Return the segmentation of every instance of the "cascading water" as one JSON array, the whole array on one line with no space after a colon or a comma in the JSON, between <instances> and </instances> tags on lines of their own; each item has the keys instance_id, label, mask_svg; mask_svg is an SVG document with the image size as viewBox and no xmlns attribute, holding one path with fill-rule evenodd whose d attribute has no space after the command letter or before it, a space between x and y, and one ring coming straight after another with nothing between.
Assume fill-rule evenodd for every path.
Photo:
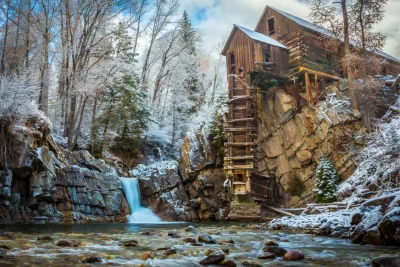
<instances>
[{"instance_id":1,"label":"cascading water","mask_svg":"<svg viewBox=\"0 0 400 267\"><path fill-rule=\"evenodd\" d=\"M151 209L140 206L140 193L138 179L136 178L122 178L121 176L120 180L123 186L127 200L131 210L131 215L128 215L127 218L129 223L158 223L162 222L160 218L155 214L153 213Z\"/></svg>"}]
</instances>

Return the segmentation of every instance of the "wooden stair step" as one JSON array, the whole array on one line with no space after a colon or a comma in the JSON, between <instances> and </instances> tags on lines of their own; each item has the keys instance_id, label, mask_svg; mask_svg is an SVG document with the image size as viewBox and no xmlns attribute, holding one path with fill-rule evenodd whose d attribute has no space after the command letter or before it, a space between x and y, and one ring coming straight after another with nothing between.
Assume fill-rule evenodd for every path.
<instances>
[{"instance_id":1,"label":"wooden stair step","mask_svg":"<svg viewBox=\"0 0 400 267\"><path fill-rule=\"evenodd\" d=\"M241 118L239 119L235 119L227 121L226 123L230 123L243 122L249 122L254 121L254 118Z\"/></svg>"},{"instance_id":2,"label":"wooden stair step","mask_svg":"<svg viewBox=\"0 0 400 267\"><path fill-rule=\"evenodd\" d=\"M223 130L225 130L225 132L245 132L256 131L256 128L227 128Z\"/></svg>"},{"instance_id":3,"label":"wooden stair step","mask_svg":"<svg viewBox=\"0 0 400 267\"><path fill-rule=\"evenodd\" d=\"M254 146L254 142L227 142L226 141L225 146Z\"/></svg>"},{"instance_id":4,"label":"wooden stair step","mask_svg":"<svg viewBox=\"0 0 400 267\"><path fill-rule=\"evenodd\" d=\"M239 156L229 157L225 157L224 160L250 160L254 158L254 156L252 155L248 156Z\"/></svg>"}]
</instances>

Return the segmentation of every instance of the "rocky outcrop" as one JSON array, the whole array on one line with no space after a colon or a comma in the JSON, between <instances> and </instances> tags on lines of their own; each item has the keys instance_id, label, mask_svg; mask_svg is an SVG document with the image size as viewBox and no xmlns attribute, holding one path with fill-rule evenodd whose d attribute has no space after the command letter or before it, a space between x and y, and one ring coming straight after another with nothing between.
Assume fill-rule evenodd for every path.
<instances>
[{"instance_id":1,"label":"rocky outcrop","mask_svg":"<svg viewBox=\"0 0 400 267\"><path fill-rule=\"evenodd\" d=\"M6 168L0 169L0 224L14 223L19 224L72 223L125 221L125 215L129 214L129 207L125 199L118 172L103 161L95 159L86 151L71 152L66 150L62 151L55 143L50 135L41 132L39 141L31 135L31 131L15 129L15 137L18 145L14 148L17 153L14 158L5 164Z\"/></svg>"},{"instance_id":2,"label":"rocky outcrop","mask_svg":"<svg viewBox=\"0 0 400 267\"><path fill-rule=\"evenodd\" d=\"M318 106L314 107L304 103L299 113L295 98L278 87L274 87L259 95L257 102L258 126L258 170L260 175L274 175L287 194L285 204L289 206L300 205L310 199L314 182L314 172L317 164L323 155L327 155L335 166L342 181L349 177L356 168L356 163L352 160L354 152L358 151L363 145L364 128L360 124L359 117L353 114L347 101L336 100L331 102L320 102ZM290 196L292 180L297 177L301 179L307 189L299 196ZM329 87L328 92L338 90L335 84Z\"/></svg>"},{"instance_id":3,"label":"rocky outcrop","mask_svg":"<svg viewBox=\"0 0 400 267\"><path fill-rule=\"evenodd\" d=\"M229 196L223 185L225 180L223 169L218 166L215 169L215 154L211 145L212 135L205 128L195 135L188 135L185 139L180 151L180 161L178 162L171 160L148 165L138 165L132 174L139 178L140 189L142 196L142 204L151 207L154 212L164 220L171 221L198 221L221 220L225 218L229 212Z\"/></svg>"},{"instance_id":4,"label":"rocky outcrop","mask_svg":"<svg viewBox=\"0 0 400 267\"><path fill-rule=\"evenodd\" d=\"M353 243L357 243L375 245L387 245L400 246L400 207L398 207L400 198L400 193L393 193L391 194L372 199L365 202L354 212L353 212L351 221L357 224L350 237Z\"/></svg>"}]
</instances>

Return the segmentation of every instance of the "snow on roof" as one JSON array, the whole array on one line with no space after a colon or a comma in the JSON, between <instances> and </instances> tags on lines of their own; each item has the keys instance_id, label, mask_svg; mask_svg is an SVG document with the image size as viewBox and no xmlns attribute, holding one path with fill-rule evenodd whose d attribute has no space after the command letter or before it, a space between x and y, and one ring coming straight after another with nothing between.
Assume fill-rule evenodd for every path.
<instances>
[{"instance_id":1,"label":"snow on roof","mask_svg":"<svg viewBox=\"0 0 400 267\"><path fill-rule=\"evenodd\" d=\"M238 28L251 38L251 39L265 43L278 47L288 49L288 48L276 40L268 36L251 30L235 24L233 25Z\"/></svg>"},{"instance_id":2,"label":"snow on roof","mask_svg":"<svg viewBox=\"0 0 400 267\"><path fill-rule=\"evenodd\" d=\"M325 35L332 36L332 34L329 30L305 20L285 12L270 6L266 6L285 16L297 23L299 25L303 27L320 33ZM382 51L378 50L374 52L383 57L400 63L400 60Z\"/></svg>"}]
</instances>

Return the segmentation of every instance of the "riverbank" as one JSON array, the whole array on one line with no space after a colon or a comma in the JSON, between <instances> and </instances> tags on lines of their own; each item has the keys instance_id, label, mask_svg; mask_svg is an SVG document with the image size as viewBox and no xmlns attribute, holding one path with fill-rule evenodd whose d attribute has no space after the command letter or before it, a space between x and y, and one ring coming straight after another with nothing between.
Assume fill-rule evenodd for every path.
<instances>
[{"instance_id":1,"label":"riverbank","mask_svg":"<svg viewBox=\"0 0 400 267\"><path fill-rule=\"evenodd\" d=\"M399 255L400 248L390 247L363 246L351 244L349 240L342 240L297 233L293 233L262 229L267 225L261 224L249 224L205 223L197 224L176 223L172 224L155 224L151 225L127 224L56 225L47 225L3 226L5 233L0 234L0 245L6 253L4 258L0 258L0 266L88 266L83 262L90 262L101 261L95 265L111 266L157 266L170 267L181 266L185 267L200 266L200 262L212 251L223 251L225 260L232 266L350 266L371 266L371 261L374 257ZM265 254L265 245L268 241L271 245L275 241L280 248L287 251L294 250L300 250L305 256L304 260L297 262L284 261L282 256L271 259L259 259L260 255ZM149 263L145 259L155 256ZM207 237L211 237L212 241L207 244ZM198 238L204 235L205 238Z\"/></svg>"}]
</instances>

